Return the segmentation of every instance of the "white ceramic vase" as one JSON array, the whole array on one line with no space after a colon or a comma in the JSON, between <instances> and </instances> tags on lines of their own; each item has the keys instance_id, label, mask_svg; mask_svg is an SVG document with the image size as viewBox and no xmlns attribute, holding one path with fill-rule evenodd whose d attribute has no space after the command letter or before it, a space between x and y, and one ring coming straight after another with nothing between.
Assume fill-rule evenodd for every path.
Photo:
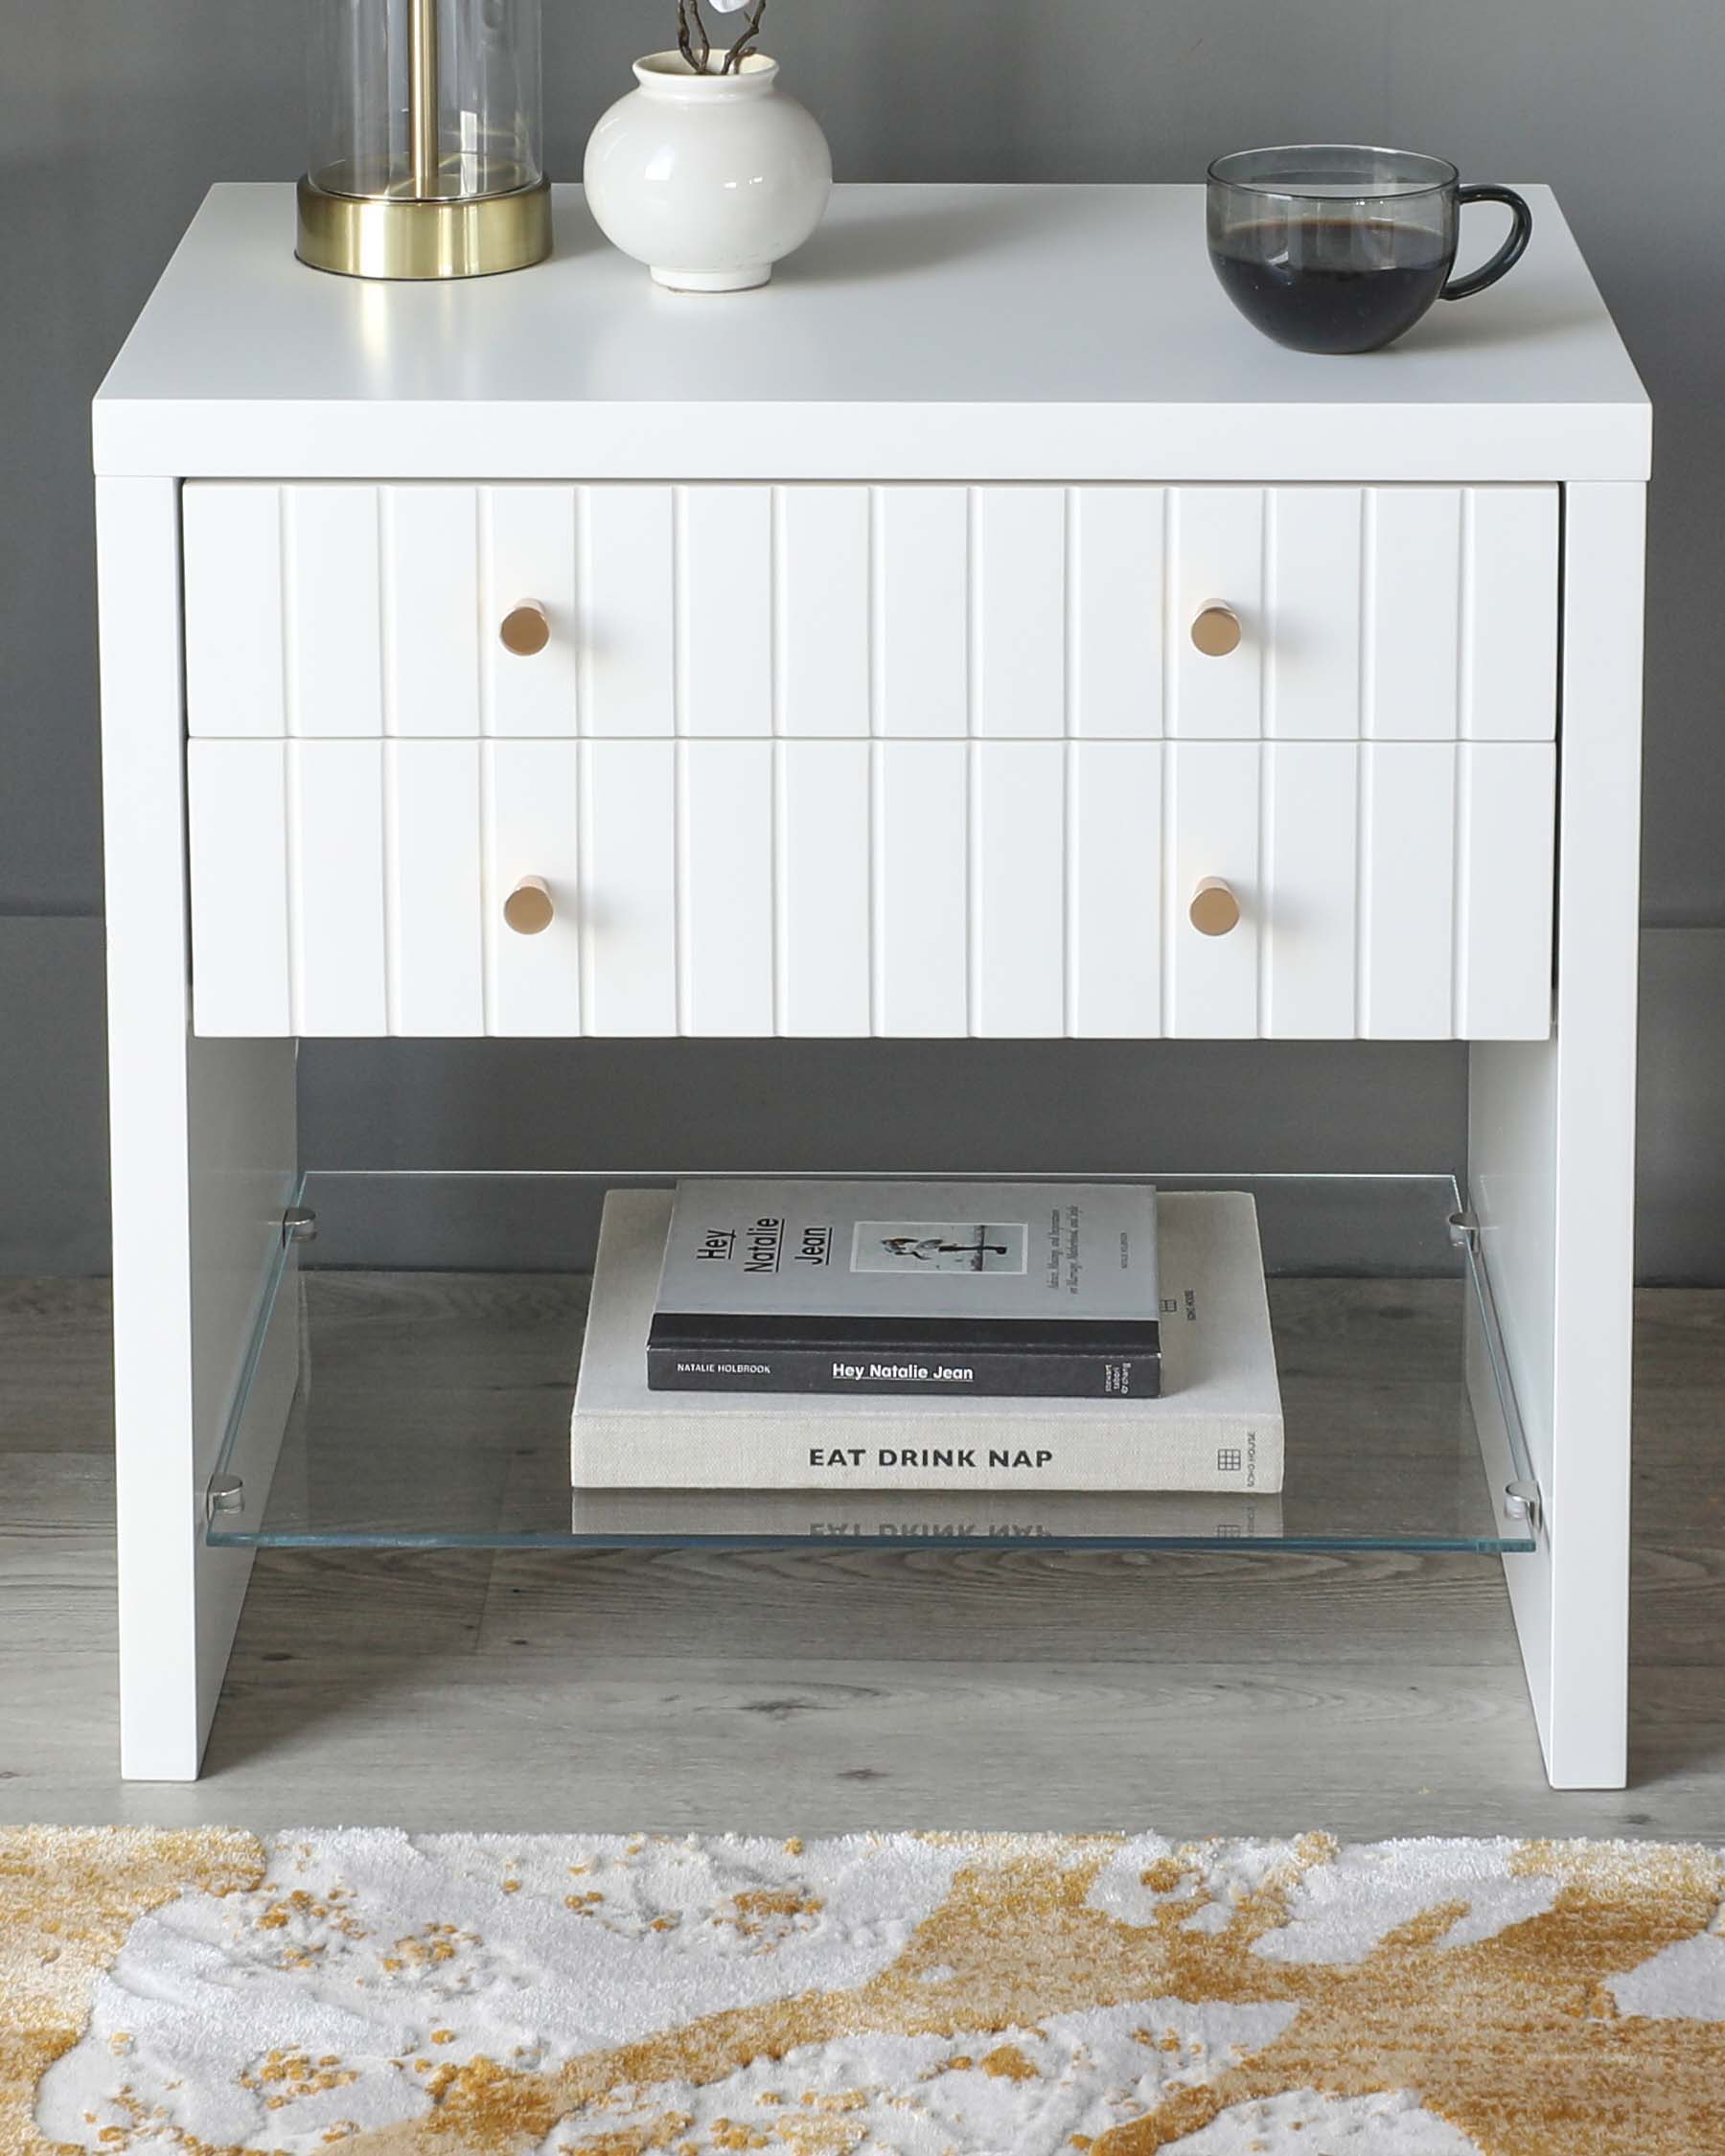
<instances>
[{"instance_id":1,"label":"white ceramic vase","mask_svg":"<svg viewBox=\"0 0 1725 2156\"><path fill-rule=\"evenodd\" d=\"M775 263L805 242L820 222L832 186L831 151L820 126L804 106L777 91L778 62L764 55L749 55L736 74L694 73L678 51L649 55L634 64L639 86L606 112L589 139L584 172L587 204L603 232L619 249L646 264L658 284L680 291L725 292L766 285Z\"/></svg>"}]
</instances>

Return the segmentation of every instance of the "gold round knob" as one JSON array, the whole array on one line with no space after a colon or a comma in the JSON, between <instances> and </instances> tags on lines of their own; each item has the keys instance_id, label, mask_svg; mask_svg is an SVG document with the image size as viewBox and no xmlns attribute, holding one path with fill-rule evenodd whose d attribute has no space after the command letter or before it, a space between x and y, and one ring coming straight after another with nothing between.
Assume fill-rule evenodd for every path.
<instances>
[{"instance_id":1,"label":"gold round knob","mask_svg":"<svg viewBox=\"0 0 1725 2156\"><path fill-rule=\"evenodd\" d=\"M1237 649L1242 639L1242 625L1236 613L1226 605L1212 604L1202 608L1192 623L1191 639L1198 651L1206 655L1217 657L1229 655Z\"/></svg>"},{"instance_id":2,"label":"gold round knob","mask_svg":"<svg viewBox=\"0 0 1725 2156\"><path fill-rule=\"evenodd\" d=\"M503 910L506 924L512 930L523 935L539 935L551 925L555 915L555 906L549 887L543 879L532 875L521 878L505 900Z\"/></svg>"},{"instance_id":3,"label":"gold round knob","mask_svg":"<svg viewBox=\"0 0 1725 2156\"><path fill-rule=\"evenodd\" d=\"M1241 917L1241 908L1238 899L1229 884L1222 879L1209 877L1198 882L1188 908L1191 924L1199 933L1213 937L1227 934L1236 927Z\"/></svg>"},{"instance_id":4,"label":"gold round knob","mask_svg":"<svg viewBox=\"0 0 1725 2156\"><path fill-rule=\"evenodd\" d=\"M550 640L550 625L544 609L537 602L527 601L518 606L505 616L499 631L500 641L512 654L523 657L535 655L543 651Z\"/></svg>"}]
</instances>

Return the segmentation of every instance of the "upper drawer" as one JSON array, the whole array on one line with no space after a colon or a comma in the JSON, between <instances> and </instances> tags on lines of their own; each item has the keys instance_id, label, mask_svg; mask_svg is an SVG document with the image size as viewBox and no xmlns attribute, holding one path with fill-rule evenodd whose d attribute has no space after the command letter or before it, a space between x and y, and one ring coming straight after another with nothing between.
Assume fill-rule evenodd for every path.
<instances>
[{"instance_id":1,"label":"upper drawer","mask_svg":"<svg viewBox=\"0 0 1725 2156\"><path fill-rule=\"evenodd\" d=\"M969 738L1539 740L1553 736L1556 702L1558 499L1553 486L1348 488L760 485L266 485L205 482L184 488L188 704L191 732L211 737ZM505 647L502 624L525 607L543 613L543 644L523 654Z\"/></svg>"}]
</instances>

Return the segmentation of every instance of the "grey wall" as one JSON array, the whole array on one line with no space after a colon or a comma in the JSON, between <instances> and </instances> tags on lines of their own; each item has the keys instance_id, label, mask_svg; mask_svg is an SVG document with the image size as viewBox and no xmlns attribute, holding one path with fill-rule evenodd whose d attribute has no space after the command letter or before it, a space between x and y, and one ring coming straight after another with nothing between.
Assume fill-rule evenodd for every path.
<instances>
[{"instance_id":1,"label":"grey wall","mask_svg":"<svg viewBox=\"0 0 1725 2156\"><path fill-rule=\"evenodd\" d=\"M771 0L770 43L828 126L841 178L1192 179L1220 149L1326 136L1408 144L1451 154L1473 178L1549 179L1557 189L1647 379L1658 410L1649 628L1645 913L1662 927L1725 926L1725 709L1715 650L1725 533L1714 496L1725 463L1725 294L1713 144L1725 85L1725 20L1716 8L1643 0ZM210 181L292 175L302 159L301 12L281 0L0 0L0 1192L30 1188L29 1206L0 1204L0 1266L82 1269L100 1246L99 1124L87 1069L68 1090L55 1080L91 1051L101 991L93 943L63 929L101 906L86 418L87 396ZM484 1112L494 1072L463 1051L420 1049L410 1058L309 1056L306 1120L354 1157L383 1150L398 1134L390 1098L404 1063L435 1107L425 1140L450 1138ZM1441 1159L1459 1142L1453 1055L1408 1057L1409 1081L1353 1094L1340 1125L1325 1086L1279 1086L1285 1138L1308 1162L1341 1165L1341 1139L1389 1159ZM547 156L555 176L576 175L586 134L641 48L663 41L672 0L547 0ZM1088 1098L1063 1097L1039 1134L1063 1151L1076 1114L1112 1133L1130 1084L1178 1082L1207 1117L1203 1135L1238 1162L1262 1142L1259 1050L1182 1061L1086 1057ZM678 1049L631 1067L630 1083L661 1104L665 1146L693 1162L724 1144L725 1097L689 1112ZM1725 1278L1725 1228L1675 1224L1668 1183L1654 1179L1643 1234L1658 1272ZM915 1101L856 1094L841 1130L882 1161L909 1158L924 1129ZM1656 1003L1660 1067L1712 1069L1694 997ZM557 1144L581 1132L599 1063L576 1051L540 1075L535 1094L571 1103ZM975 1108L1025 1134L1013 1069L1000 1067ZM1691 1086L1663 1122L1665 1158L1681 1159L1706 1089ZM824 1136L783 1088L773 1120L797 1144Z\"/></svg>"}]
</instances>

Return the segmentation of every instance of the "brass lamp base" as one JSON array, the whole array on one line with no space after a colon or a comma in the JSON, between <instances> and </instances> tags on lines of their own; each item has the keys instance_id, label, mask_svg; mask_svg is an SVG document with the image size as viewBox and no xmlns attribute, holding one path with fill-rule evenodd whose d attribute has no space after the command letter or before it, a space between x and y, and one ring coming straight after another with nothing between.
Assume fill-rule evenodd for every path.
<instances>
[{"instance_id":1,"label":"brass lamp base","mask_svg":"<svg viewBox=\"0 0 1725 2156\"><path fill-rule=\"evenodd\" d=\"M549 181L505 193L457 199L360 196L329 192L303 176L298 185L298 259L314 268L350 276L382 279L427 280L491 275L529 266L547 257L553 244Z\"/></svg>"}]
</instances>

